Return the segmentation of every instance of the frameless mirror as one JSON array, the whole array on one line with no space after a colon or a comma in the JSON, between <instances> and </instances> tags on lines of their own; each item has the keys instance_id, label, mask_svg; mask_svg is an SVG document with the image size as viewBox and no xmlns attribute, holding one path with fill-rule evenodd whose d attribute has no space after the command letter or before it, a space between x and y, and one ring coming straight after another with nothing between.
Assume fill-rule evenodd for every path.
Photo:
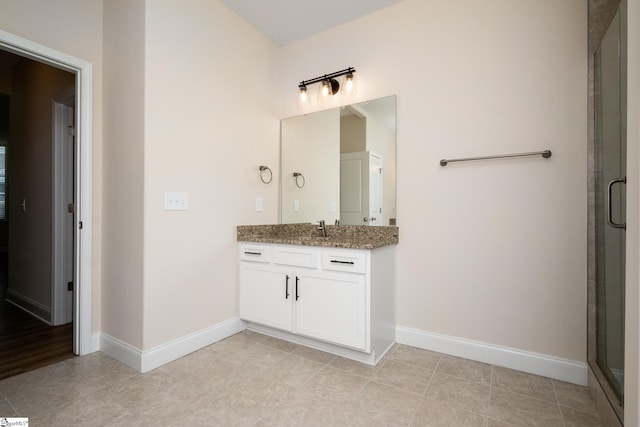
<instances>
[{"instance_id":1,"label":"frameless mirror","mask_svg":"<svg viewBox=\"0 0 640 427\"><path fill-rule=\"evenodd\" d=\"M313 223L323 219L329 224L339 223L345 225L396 225L396 96L390 96L370 101L285 119L281 124L281 223Z\"/></svg>"}]
</instances>

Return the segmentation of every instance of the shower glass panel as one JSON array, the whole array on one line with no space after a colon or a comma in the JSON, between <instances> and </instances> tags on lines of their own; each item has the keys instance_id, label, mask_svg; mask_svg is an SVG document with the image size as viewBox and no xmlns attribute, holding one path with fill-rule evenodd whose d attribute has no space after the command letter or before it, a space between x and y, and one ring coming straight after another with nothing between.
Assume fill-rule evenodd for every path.
<instances>
[{"instance_id":1,"label":"shower glass panel","mask_svg":"<svg viewBox=\"0 0 640 427\"><path fill-rule=\"evenodd\" d=\"M618 11L595 54L596 146L596 200L597 316L597 362L617 396L623 401L624 379L625 234L626 144L626 46L624 26L625 20Z\"/></svg>"}]
</instances>

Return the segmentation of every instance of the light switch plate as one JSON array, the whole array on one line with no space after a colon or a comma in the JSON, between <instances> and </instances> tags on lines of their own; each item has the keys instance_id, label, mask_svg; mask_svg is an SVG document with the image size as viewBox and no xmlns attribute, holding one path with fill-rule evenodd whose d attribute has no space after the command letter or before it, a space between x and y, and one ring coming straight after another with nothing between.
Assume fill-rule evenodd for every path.
<instances>
[{"instance_id":1,"label":"light switch plate","mask_svg":"<svg viewBox=\"0 0 640 427\"><path fill-rule=\"evenodd\" d=\"M294 200L294 204L293 211L295 212L299 212L299 202L298 200Z\"/></svg>"},{"instance_id":2,"label":"light switch plate","mask_svg":"<svg viewBox=\"0 0 640 427\"><path fill-rule=\"evenodd\" d=\"M262 212L263 210L263 199L260 197L256 197L256 202L255 200L256 206L256 212Z\"/></svg>"},{"instance_id":3,"label":"light switch plate","mask_svg":"<svg viewBox=\"0 0 640 427\"><path fill-rule=\"evenodd\" d=\"M188 194L185 192L165 192L164 209L167 210L188 210Z\"/></svg>"}]
</instances>

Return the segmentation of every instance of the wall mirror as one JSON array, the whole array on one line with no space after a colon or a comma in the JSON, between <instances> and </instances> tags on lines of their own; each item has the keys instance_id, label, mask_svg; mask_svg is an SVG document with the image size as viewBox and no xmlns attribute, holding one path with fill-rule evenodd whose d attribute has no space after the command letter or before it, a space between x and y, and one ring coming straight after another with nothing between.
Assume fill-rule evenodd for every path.
<instances>
[{"instance_id":1,"label":"wall mirror","mask_svg":"<svg viewBox=\"0 0 640 427\"><path fill-rule=\"evenodd\" d=\"M396 225L396 96L390 96L378 99L295 117L284 119L281 124L281 223L314 223L324 219L328 225L338 222L344 225Z\"/></svg>"}]
</instances>

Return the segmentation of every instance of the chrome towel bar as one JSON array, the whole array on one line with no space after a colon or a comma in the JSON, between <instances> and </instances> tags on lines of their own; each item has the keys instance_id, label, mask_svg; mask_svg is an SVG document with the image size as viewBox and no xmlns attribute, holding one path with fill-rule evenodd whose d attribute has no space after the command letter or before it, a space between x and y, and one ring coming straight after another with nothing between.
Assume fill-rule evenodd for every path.
<instances>
[{"instance_id":1,"label":"chrome towel bar","mask_svg":"<svg viewBox=\"0 0 640 427\"><path fill-rule=\"evenodd\" d=\"M480 160L495 159L516 157L533 156L540 155L544 158L548 158L551 157L552 153L550 150L544 150L544 151L521 153L508 154L500 155L494 155L478 157L474 157L453 159L444 159L440 160L440 165L445 166L449 163L454 162L458 162Z\"/></svg>"}]
</instances>

